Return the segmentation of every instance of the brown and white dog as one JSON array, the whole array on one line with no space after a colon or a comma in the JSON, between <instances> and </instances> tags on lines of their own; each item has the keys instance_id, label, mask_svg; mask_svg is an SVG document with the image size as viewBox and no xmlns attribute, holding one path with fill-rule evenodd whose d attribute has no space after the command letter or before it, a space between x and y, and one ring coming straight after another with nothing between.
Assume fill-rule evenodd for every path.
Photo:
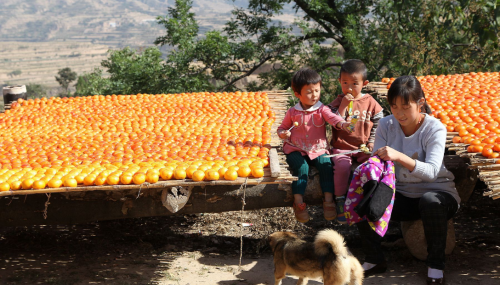
<instances>
[{"instance_id":1,"label":"brown and white dog","mask_svg":"<svg viewBox=\"0 0 500 285\"><path fill-rule=\"evenodd\" d=\"M325 285L362 285L364 276L363 269L357 258L352 255L345 245L343 237L337 232L330 229L326 229L321 231L317 234L313 243L307 242L297 237L295 234L287 232L276 232L270 235L268 239L273 252L275 269L274 273L275 277L275 285L280 285L286 273L299 277L297 285L306 285L309 278L315 278L322 277L323 281Z\"/></svg>"}]
</instances>

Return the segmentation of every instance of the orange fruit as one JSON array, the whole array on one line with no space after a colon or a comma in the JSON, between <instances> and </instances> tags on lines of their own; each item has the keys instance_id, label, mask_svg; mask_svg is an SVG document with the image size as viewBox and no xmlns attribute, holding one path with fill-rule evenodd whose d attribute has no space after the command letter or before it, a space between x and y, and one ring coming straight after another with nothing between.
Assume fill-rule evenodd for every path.
<instances>
[{"instance_id":1,"label":"orange fruit","mask_svg":"<svg viewBox=\"0 0 500 285\"><path fill-rule=\"evenodd\" d=\"M192 179L192 175L197 169L197 167L193 166L191 166L187 168L186 171L186 177L190 179Z\"/></svg>"},{"instance_id":2,"label":"orange fruit","mask_svg":"<svg viewBox=\"0 0 500 285\"><path fill-rule=\"evenodd\" d=\"M219 176L222 177L224 177L225 174L228 169L226 167L222 167L217 171L219 172Z\"/></svg>"},{"instance_id":3,"label":"orange fruit","mask_svg":"<svg viewBox=\"0 0 500 285\"><path fill-rule=\"evenodd\" d=\"M34 182L32 186L33 189L43 189L47 186L46 185L45 181L41 180L38 180Z\"/></svg>"},{"instance_id":4,"label":"orange fruit","mask_svg":"<svg viewBox=\"0 0 500 285\"><path fill-rule=\"evenodd\" d=\"M65 187L77 187L77 183L76 179L72 178L69 178L63 181L65 182L63 183Z\"/></svg>"},{"instance_id":5,"label":"orange fruit","mask_svg":"<svg viewBox=\"0 0 500 285\"><path fill-rule=\"evenodd\" d=\"M237 172L239 177L248 177L251 173L252 171L250 167L245 165L242 165L238 170Z\"/></svg>"},{"instance_id":6,"label":"orange fruit","mask_svg":"<svg viewBox=\"0 0 500 285\"><path fill-rule=\"evenodd\" d=\"M143 169L133 170L145 173L157 163L169 165L186 171L190 161L195 161L202 171L235 165L247 165L259 158L267 159L271 134L271 127L276 117L269 104L267 94L260 92L241 92L211 93L207 92L175 94L175 96L143 94L131 95L100 95L84 97L18 100L1 116L0 129L5 130L0 138L0 161L2 169L34 169L49 177L57 173L65 179L76 179L78 184L103 185L109 174L120 175L116 170L127 171L123 167L133 164ZM470 115L470 120L481 120L487 130L500 133L494 118L478 108L487 108L492 111L499 109L495 104L485 104L486 94L494 94L484 87L473 91L484 98L475 100L477 105L453 103L453 106L465 106L460 110L451 111L443 102L438 110L443 111L442 119L448 120L450 129L465 115ZM467 78L467 88L472 89L478 84L473 84L472 79L492 83L497 77L480 74ZM91 173L97 176L101 170L94 172L97 166L105 166L109 171L96 178L98 183L85 182L85 178ZM47 178L37 177L35 172L18 179L22 181L29 179L51 181ZM477 112L477 116L464 112L468 107ZM426 84L433 84L441 81L424 79ZM195 172L192 168L185 174L188 178ZM209 108L199 108L199 99ZM86 166L95 168L83 171ZM103 109L113 111L102 113ZM185 179L178 173L177 178ZM60 114L73 114L66 117ZM231 165L224 165L231 160Z\"/></svg>"},{"instance_id":7,"label":"orange fruit","mask_svg":"<svg viewBox=\"0 0 500 285\"><path fill-rule=\"evenodd\" d=\"M205 172L201 170L197 170L193 173L192 178L192 180L195 181L203 181L205 177Z\"/></svg>"},{"instance_id":8,"label":"orange fruit","mask_svg":"<svg viewBox=\"0 0 500 285\"><path fill-rule=\"evenodd\" d=\"M106 184L111 185L115 185L119 184L120 180L120 177L117 175L111 175L107 176L106 180Z\"/></svg>"},{"instance_id":9,"label":"orange fruit","mask_svg":"<svg viewBox=\"0 0 500 285\"><path fill-rule=\"evenodd\" d=\"M21 189L21 186L22 182L18 180L16 181L14 181L10 183L10 186L11 190L17 190Z\"/></svg>"},{"instance_id":10,"label":"orange fruit","mask_svg":"<svg viewBox=\"0 0 500 285\"><path fill-rule=\"evenodd\" d=\"M255 167L251 169L251 173L253 177L258 178L260 178L264 176L264 169L261 167Z\"/></svg>"},{"instance_id":11,"label":"orange fruit","mask_svg":"<svg viewBox=\"0 0 500 285\"><path fill-rule=\"evenodd\" d=\"M233 170L229 170L229 168L224 175L224 179L227 180L236 180L238 178L238 174L237 171Z\"/></svg>"},{"instance_id":12,"label":"orange fruit","mask_svg":"<svg viewBox=\"0 0 500 285\"><path fill-rule=\"evenodd\" d=\"M22 189L31 189L34 182L34 180L30 178L23 180L22 183Z\"/></svg>"},{"instance_id":13,"label":"orange fruit","mask_svg":"<svg viewBox=\"0 0 500 285\"><path fill-rule=\"evenodd\" d=\"M146 181L149 183L154 183L158 182L159 178L159 175L155 172L148 172L146 175Z\"/></svg>"},{"instance_id":14,"label":"orange fruit","mask_svg":"<svg viewBox=\"0 0 500 285\"><path fill-rule=\"evenodd\" d=\"M76 176L75 177L76 182L77 180L77 184L83 184L84 180L86 176L85 174L80 174Z\"/></svg>"},{"instance_id":15,"label":"orange fruit","mask_svg":"<svg viewBox=\"0 0 500 285\"><path fill-rule=\"evenodd\" d=\"M94 183L94 185L99 186L104 185L106 183L107 177L108 176L99 175L95 178Z\"/></svg>"},{"instance_id":16,"label":"orange fruit","mask_svg":"<svg viewBox=\"0 0 500 285\"><path fill-rule=\"evenodd\" d=\"M210 181L217 180L219 179L219 172L215 170L208 170L206 173L206 179Z\"/></svg>"},{"instance_id":17,"label":"orange fruit","mask_svg":"<svg viewBox=\"0 0 500 285\"><path fill-rule=\"evenodd\" d=\"M91 174L87 175L84 179L83 184L87 186L95 185L94 184L94 182L97 176Z\"/></svg>"},{"instance_id":18,"label":"orange fruit","mask_svg":"<svg viewBox=\"0 0 500 285\"><path fill-rule=\"evenodd\" d=\"M174 178L178 180L181 180L186 178L186 171L183 169L181 169L177 168L176 170L175 168L174 174Z\"/></svg>"},{"instance_id":19,"label":"orange fruit","mask_svg":"<svg viewBox=\"0 0 500 285\"><path fill-rule=\"evenodd\" d=\"M233 166L229 166L228 169L228 170L237 171L239 170L239 167L235 165L231 165Z\"/></svg>"},{"instance_id":20,"label":"orange fruit","mask_svg":"<svg viewBox=\"0 0 500 285\"><path fill-rule=\"evenodd\" d=\"M144 183L146 180L146 175L143 173L139 172L139 173L134 174L133 179L134 180L132 180L134 184L138 185Z\"/></svg>"},{"instance_id":21,"label":"orange fruit","mask_svg":"<svg viewBox=\"0 0 500 285\"><path fill-rule=\"evenodd\" d=\"M6 182L2 182L4 183L0 183L0 192L7 191L9 191L11 188L10 184Z\"/></svg>"},{"instance_id":22,"label":"orange fruit","mask_svg":"<svg viewBox=\"0 0 500 285\"><path fill-rule=\"evenodd\" d=\"M133 175L127 173L123 173L120 177L120 180L121 184L128 185L132 183Z\"/></svg>"},{"instance_id":23,"label":"orange fruit","mask_svg":"<svg viewBox=\"0 0 500 285\"><path fill-rule=\"evenodd\" d=\"M48 187L51 188L57 188L61 187L63 183L62 180L55 178L54 178L50 180L49 181L47 184Z\"/></svg>"},{"instance_id":24,"label":"orange fruit","mask_svg":"<svg viewBox=\"0 0 500 285\"><path fill-rule=\"evenodd\" d=\"M162 170L161 168L160 175L163 180L168 180L172 179L173 175L173 170L169 168L163 168Z\"/></svg>"}]
</instances>

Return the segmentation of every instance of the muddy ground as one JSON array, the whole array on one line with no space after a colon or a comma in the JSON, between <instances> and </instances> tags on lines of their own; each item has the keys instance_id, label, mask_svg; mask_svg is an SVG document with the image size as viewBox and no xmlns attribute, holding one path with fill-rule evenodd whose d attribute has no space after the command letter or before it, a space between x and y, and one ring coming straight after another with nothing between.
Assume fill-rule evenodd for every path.
<instances>
[{"instance_id":1,"label":"muddy ground","mask_svg":"<svg viewBox=\"0 0 500 285\"><path fill-rule=\"evenodd\" d=\"M333 228L343 234L352 252L362 261L361 247L356 228L324 221L320 207L310 207L313 219L305 225L295 222L291 208L277 208L243 212L234 212L168 217L158 217L99 222L67 226L37 226L0 229L0 284L170 284L174 285L215 284L225 285L256 284L274 284L272 255L266 241L267 235L275 231L292 231L311 241L317 231L324 228ZM448 256L446 274L447 284L500 284L500 201L481 196L484 189L478 186L470 200L464 203L454 220L457 242L454 252ZM391 223L385 238L385 251L389 261L389 272L366 279L365 284L425 284L426 268L424 263L414 258L400 241L401 234L397 223ZM283 285L295 284L296 279L291 276L284 279ZM240 266L240 235L243 241L242 257ZM240 227L240 223L250 223L252 226ZM323 284L317 280L308 284Z\"/></svg>"}]
</instances>

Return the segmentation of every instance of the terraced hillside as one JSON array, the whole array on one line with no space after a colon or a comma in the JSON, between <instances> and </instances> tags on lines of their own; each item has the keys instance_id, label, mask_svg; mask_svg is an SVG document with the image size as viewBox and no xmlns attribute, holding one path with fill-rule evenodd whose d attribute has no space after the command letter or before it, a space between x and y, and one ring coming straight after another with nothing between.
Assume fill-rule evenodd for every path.
<instances>
[{"instance_id":1,"label":"terraced hillside","mask_svg":"<svg viewBox=\"0 0 500 285\"><path fill-rule=\"evenodd\" d=\"M0 49L0 83L17 84L37 83L50 87L60 86L55 79L58 71L63 68L68 67L79 74L86 72L90 72L95 67L99 67L102 60L107 58L108 46L88 43L72 42L44 42L40 43L20 42L2 42Z\"/></svg>"},{"instance_id":2,"label":"terraced hillside","mask_svg":"<svg viewBox=\"0 0 500 285\"><path fill-rule=\"evenodd\" d=\"M0 7L0 41L57 41L65 40L70 41L89 42L116 47L132 46L134 47L152 45L156 38L164 34L165 29L157 24L156 16L166 16L169 8L175 5L175 0L19 0L2 0ZM246 5L246 1L238 0L234 2L230 0L194 0L192 12L196 13L201 34L210 29L219 28L228 20L233 6Z\"/></svg>"}]
</instances>

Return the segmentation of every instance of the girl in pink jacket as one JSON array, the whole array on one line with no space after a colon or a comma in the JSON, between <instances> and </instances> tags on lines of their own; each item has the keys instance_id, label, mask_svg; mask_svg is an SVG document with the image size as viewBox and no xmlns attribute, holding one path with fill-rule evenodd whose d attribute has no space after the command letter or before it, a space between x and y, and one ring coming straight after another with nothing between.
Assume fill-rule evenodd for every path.
<instances>
[{"instance_id":1,"label":"girl in pink jacket","mask_svg":"<svg viewBox=\"0 0 500 285\"><path fill-rule=\"evenodd\" d=\"M337 129L346 129L348 125L341 117L333 113L330 108L320 103L321 76L315 71L304 67L296 73L292 80L292 88L296 97L301 101L288 110L284 119L277 131L279 137L284 140L283 150L286 155L286 160L290 167L292 174L299 178L292 183L292 192L294 196L294 202L293 207L296 219L300 222L305 223L310 219L303 198L307 184L309 165L313 165L318 169L320 177L320 183L324 197L323 207L325 220L332 220L336 218L336 210L333 198L333 172L331 160L324 157L328 152L329 145L326 136L326 121Z\"/></svg>"}]
</instances>

